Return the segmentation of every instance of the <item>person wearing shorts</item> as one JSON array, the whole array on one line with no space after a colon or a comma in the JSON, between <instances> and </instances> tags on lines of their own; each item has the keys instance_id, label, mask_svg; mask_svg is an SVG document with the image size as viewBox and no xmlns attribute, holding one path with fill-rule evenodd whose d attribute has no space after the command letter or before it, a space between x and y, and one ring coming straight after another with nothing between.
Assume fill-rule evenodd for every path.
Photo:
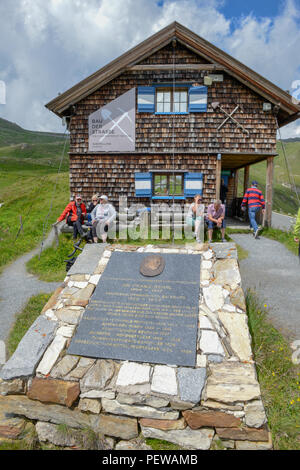
<instances>
[{"instance_id":1,"label":"person wearing shorts","mask_svg":"<svg viewBox=\"0 0 300 470\"><path fill-rule=\"evenodd\" d=\"M211 243L214 229L221 229L222 242L226 242L225 235L225 229L226 225L225 220L225 206L220 200L216 200L208 206L207 213L208 236L208 242Z\"/></svg>"}]
</instances>

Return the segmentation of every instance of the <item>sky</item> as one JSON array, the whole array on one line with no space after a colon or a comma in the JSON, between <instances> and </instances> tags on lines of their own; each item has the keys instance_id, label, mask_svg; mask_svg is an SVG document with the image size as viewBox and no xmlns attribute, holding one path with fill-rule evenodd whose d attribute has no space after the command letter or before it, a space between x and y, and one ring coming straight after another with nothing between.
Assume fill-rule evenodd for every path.
<instances>
[{"instance_id":1,"label":"sky","mask_svg":"<svg viewBox=\"0 0 300 470\"><path fill-rule=\"evenodd\" d=\"M0 116L31 130L64 132L61 119L45 108L45 104L106 64L175 20L223 50L285 90L294 93L300 83L300 0L255 0L251 1L233 0L46 0L0 0ZM300 137L300 119L282 129L282 137Z\"/></svg>"}]
</instances>

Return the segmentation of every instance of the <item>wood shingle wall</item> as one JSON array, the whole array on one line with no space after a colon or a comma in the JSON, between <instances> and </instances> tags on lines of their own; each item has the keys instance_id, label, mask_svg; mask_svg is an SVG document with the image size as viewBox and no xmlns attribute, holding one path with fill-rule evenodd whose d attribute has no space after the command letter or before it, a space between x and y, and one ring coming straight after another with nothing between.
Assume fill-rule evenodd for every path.
<instances>
[{"instance_id":1,"label":"wood shingle wall","mask_svg":"<svg viewBox=\"0 0 300 470\"><path fill-rule=\"evenodd\" d=\"M213 199L215 190L215 161L217 153L253 153L262 154L276 152L276 124L274 116L263 111L263 99L254 92L224 72L224 82L214 82L208 89L208 104L206 113L194 113L174 115L167 115L136 112L136 154L98 154L88 152L88 118L90 114L132 88L140 86L151 86L158 83L173 83L173 70L161 71L148 70L138 71L128 70L78 103L70 125L70 152L71 194L82 188L84 198L92 194L94 190L105 192L114 199L119 192L132 198L134 190L134 171L149 171L149 169L172 169L172 155L175 154L175 170L203 171L205 175L204 184L204 196ZM171 44L165 47L143 61L139 64L172 64L173 62L183 64L203 64L208 61L177 43L174 58ZM175 76L175 84L180 82L194 85L203 85L204 76L206 72L193 70L177 70ZM218 131L218 127L226 117L219 109L213 110L211 103L217 101L229 113L239 104L239 108L233 117L249 131L249 137L230 120Z\"/></svg>"}]
</instances>

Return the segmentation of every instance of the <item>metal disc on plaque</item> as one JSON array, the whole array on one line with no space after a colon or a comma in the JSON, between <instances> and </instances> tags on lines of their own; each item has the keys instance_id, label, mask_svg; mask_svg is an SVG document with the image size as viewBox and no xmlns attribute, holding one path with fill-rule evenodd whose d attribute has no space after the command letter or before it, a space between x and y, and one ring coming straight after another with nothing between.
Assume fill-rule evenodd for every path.
<instances>
[{"instance_id":1,"label":"metal disc on plaque","mask_svg":"<svg viewBox=\"0 0 300 470\"><path fill-rule=\"evenodd\" d=\"M159 255L150 255L146 257L145 257L141 263L140 266L140 273L145 276L150 277L151 277L157 276L162 273L165 267L165 261L163 257Z\"/></svg>"}]
</instances>

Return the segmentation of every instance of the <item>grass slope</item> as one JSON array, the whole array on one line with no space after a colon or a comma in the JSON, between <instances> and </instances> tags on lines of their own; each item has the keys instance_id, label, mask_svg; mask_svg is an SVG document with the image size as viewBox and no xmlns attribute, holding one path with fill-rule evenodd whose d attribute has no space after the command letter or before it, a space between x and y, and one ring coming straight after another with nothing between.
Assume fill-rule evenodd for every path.
<instances>
[{"instance_id":1,"label":"grass slope","mask_svg":"<svg viewBox=\"0 0 300 470\"><path fill-rule=\"evenodd\" d=\"M53 202L48 222L45 230L49 232L50 224L56 220L58 215L69 200L68 141L65 150L62 167L58 175L58 170L64 147L65 139L60 135L26 131L14 124L0 118L0 203L4 204L0 208L0 271L8 263L37 246L42 240L44 222L50 210L52 198ZM26 142L26 146L16 145L18 139L22 142ZM23 230L18 234L22 218ZM7 146L1 147L1 143L5 140Z\"/></svg>"},{"instance_id":2,"label":"grass slope","mask_svg":"<svg viewBox=\"0 0 300 470\"><path fill-rule=\"evenodd\" d=\"M288 214L296 214L298 209L298 202L294 191L289 186L289 178L281 143L277 142L277 149L278 155L274 160L274 182L273 209L276 211ZM298 193L300 196L300 142L296 140L297 141L286 141L283 143L287 157L290 172L293 176L298 189ZM250 166L250 182L255 179L259 182L259 186L265 195L266 175L266 161ZM239 171L239 185L238 194L241 198L243 191L243 171Z\"/></svg>"}]
</instances>

